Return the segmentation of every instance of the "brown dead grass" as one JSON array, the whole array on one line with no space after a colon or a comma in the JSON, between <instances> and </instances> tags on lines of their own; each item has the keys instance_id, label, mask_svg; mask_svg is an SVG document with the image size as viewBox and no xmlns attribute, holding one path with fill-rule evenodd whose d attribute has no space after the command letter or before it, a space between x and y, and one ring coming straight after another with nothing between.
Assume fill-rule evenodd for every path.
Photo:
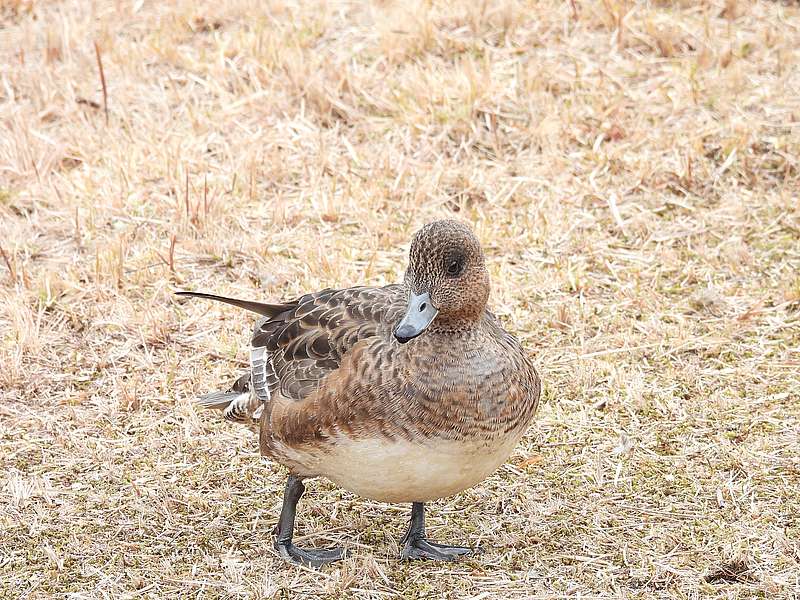
<instances>
[{"instance_id":1,"label":"brown dead grass","mask_svg":"<svg viewBox=\"0 0 800 600\"><path fill-rule=\"evenodd\" d=\"M253 597L562 598L797 598L800 593L800 199L800 9L796 3L763 1L385 2L42 2L0 1L0 588L6 597ZM176 301L171 292L183 286L275 300L325 286L397 281L410 235L421 223L453 213L473 223L491 258L494 308L536 356L546 383L546 400L535 426L508 464L481 486L430 507L432 531L442 539L481 542L487 554L456 565L400 564L394 558L409 508L362 501L323 482L313 485L301 509L300 533L318 545L344 543L355 555L341 566L314 574L276 560L270 542L285 472L258 459L252 435L193 409L192 397L225 384L242 366L250 317L233 309ZM108 116L106 124L95 43L104 68Z\"/></svg>"}]
</instances>

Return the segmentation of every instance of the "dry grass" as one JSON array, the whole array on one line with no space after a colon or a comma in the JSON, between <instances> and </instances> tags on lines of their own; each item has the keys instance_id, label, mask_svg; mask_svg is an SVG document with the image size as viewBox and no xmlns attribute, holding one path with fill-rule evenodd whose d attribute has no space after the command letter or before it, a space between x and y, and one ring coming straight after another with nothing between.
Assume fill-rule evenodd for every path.
<instances>
[{"instance_id":1,"label":"dry grass","mask_svg":"<svg viewBox=\"0 0 800 600\"><path fill-rule=\"evenodd\" d=\"M749 1L399 2L101 2L1 0L0 19L0 595L7 597L292 597L523 598L798 598L800 588L800 9L796 2ZM394 558L409 508L362 501L322 481L313 485L301 509L300 532L318 545L344 543L355 557L321 573L299 570L276 560L270 542L285 472L259 460L253 436L192 408L192 397L225 384L242 365L250 317L234 309L176 301L170 292L185 286L251 297L282 298L325 286L398 280L410 235L421 223L454 213L473 222L491 258L494 308L536 356L547 387L542 413L511 461L480 487L432 506L430 525L440 539L482 542L485 555L456 565L400 564ZM106 117L98 54L106 82Z\"/></svg>"}]
</instances>

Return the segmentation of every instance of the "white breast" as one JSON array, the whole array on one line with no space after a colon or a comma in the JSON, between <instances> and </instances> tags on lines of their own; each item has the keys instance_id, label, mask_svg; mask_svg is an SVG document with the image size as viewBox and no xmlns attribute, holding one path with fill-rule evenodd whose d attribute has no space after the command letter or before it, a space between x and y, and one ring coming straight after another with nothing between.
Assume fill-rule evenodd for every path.
<instances>
[{"instance_id":1,"label":"white breast","mask_svg":"<svg viewBox=\"0 0 800 600\"><path fill-rule=\"evenodd\" d=\"M317 473L328 478L338 485L360 496L386 502L424 502L453 495L480 482L497 469L511 454L522 433L518 432L494 441L456 441L437 439L417 441L378 439L356 440L343 436L337 439L331 450L323 457L317 457Z\"/></svg>"}]
</instances>

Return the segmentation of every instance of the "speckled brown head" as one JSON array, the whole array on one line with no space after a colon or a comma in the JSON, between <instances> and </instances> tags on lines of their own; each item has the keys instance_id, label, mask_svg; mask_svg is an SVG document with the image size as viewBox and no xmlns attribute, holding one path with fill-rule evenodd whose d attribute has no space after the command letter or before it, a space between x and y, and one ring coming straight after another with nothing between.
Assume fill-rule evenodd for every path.
<instances>
[{"instance_id":1,"label":"speckled brown head","mask_svg":"<svg viewBox=\"0 0 800 600\"><path fill-rule=\"evenodd\" d=\"M456 220L442 220L428 224L417 232L412 241L404 283L409 290L409 303L405 314L395 330L395 336L402 344L430 328L437 330L459 330L468 328L479 320L485 309L490 290L489 279L480 243L467 225Z\"/></svg>"}]
</instances>

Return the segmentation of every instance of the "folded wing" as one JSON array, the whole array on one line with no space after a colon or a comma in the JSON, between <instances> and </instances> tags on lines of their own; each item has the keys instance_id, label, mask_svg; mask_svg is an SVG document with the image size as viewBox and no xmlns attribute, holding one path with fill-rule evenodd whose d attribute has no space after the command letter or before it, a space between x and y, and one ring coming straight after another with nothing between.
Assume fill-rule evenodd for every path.
<instances>
[{"instance_id":1,"label":"folded wing","mask_svg":"<svg viewBox=\"0 0 800 600\"><path fill-rule=\"evenodd\" d=\"M257 323L251 342L253 349L263 348L268 361L263 368L269 394L279 393L285 398L300 401L315 391L326 376L339 368L342 359L358 341L389 331L394 323L401 317L405 300L401 286L394 285L380 288L363 287L340 290L327 289L313 294L304 295L291 303L291 308L273 316L268 316Z\"/></svg>"},{"instance_id":2,"label":"folded wing","mask_svg":"<svg viewBox=\"0 0 800 600\"><path fill-rule=\"evenodd\" d=\"M249 310L264 316L257 322L251 341L251 373L239 379L230 390L206 395L199 400L200 406L222 409L229 420L245 421L255 419L259 407L276 394L290 400L300 401L316 390L325 377L339 368L343 357L360 341L388 331L400 319L405 306L405 295L400 285L381 287L360 287L337 290L327 289L283 303L270 304L195 292L178 292L179 295L214 300ZM245 399L252 392L252 399Z\"/></svg>"}]
</instances>

